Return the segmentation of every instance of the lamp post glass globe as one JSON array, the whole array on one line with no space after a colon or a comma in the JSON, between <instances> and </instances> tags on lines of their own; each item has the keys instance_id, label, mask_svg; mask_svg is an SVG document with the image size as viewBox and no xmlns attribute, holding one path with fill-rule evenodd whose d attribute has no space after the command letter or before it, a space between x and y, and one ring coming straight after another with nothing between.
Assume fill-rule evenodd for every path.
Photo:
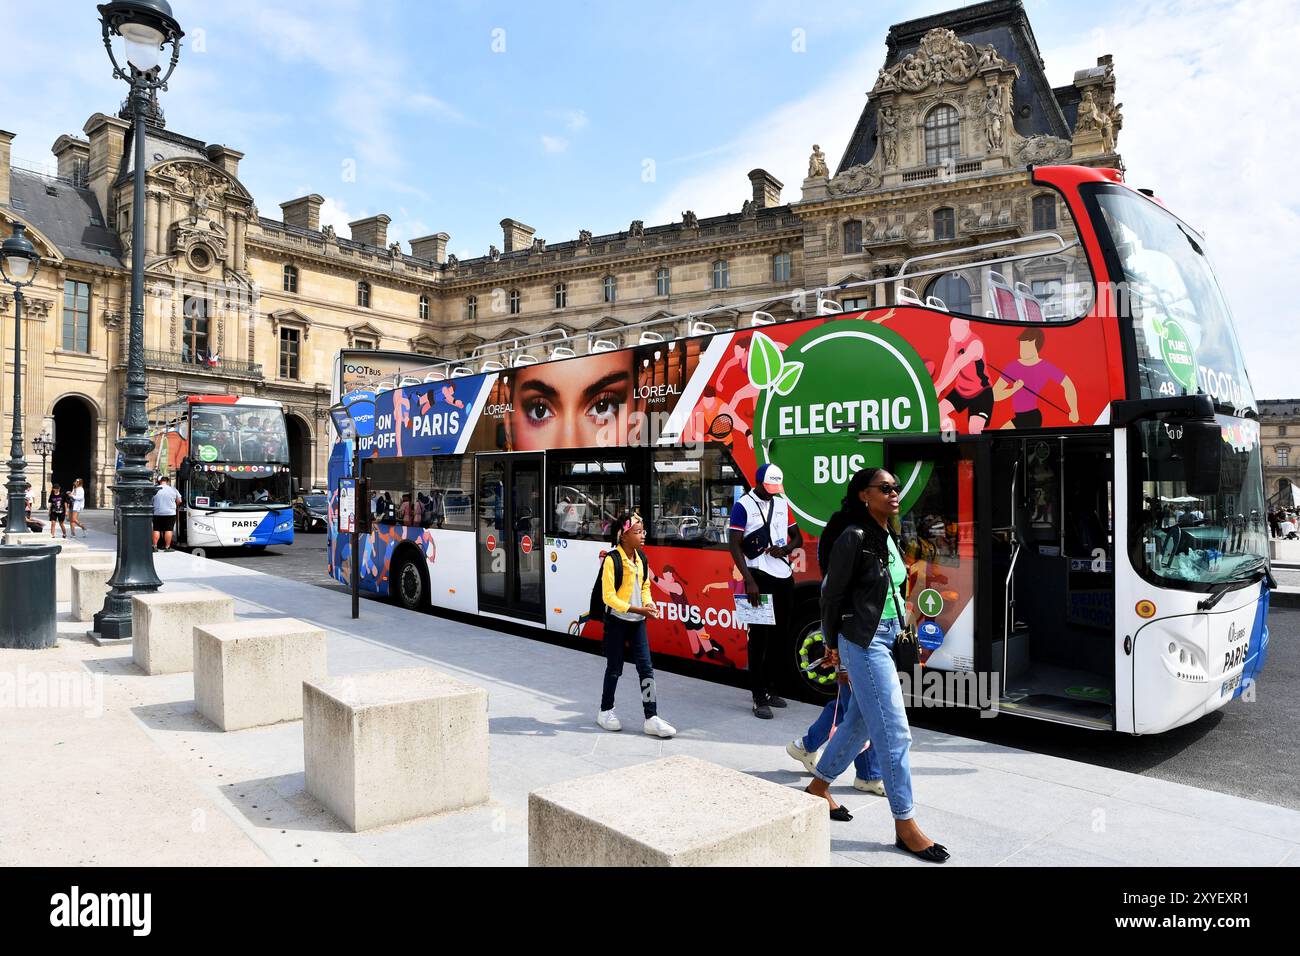
<instances>
[{"instance_id":1,"label":"lamp post glass globe","mask_svg":"<svg viewBox=\"0 0 1300 956\"><path fill-rule=\"evenodd\" d=\"M32 243L25 236L26 227L22 224L15 224L12 236L0 243L0 261L3 265L4 278L11 284L26 284L30 281L29 272L34 280L34 268L39 265L39 255Z\"/></svg>"},{"instance_id":2,"label":"lamp post glass globe","mask_svg":"<svg viewBox=\"0 0 1300 956\"><path fill-rule=\"evenodd\" d=\"M98 7L107 38L112 38L123 53L123 58L136 72L145 73L161 68L165 59L162 52L163 45L172 40L179 40L183 34L166 0L114 0Z\"/></svg>"}]
</instances>

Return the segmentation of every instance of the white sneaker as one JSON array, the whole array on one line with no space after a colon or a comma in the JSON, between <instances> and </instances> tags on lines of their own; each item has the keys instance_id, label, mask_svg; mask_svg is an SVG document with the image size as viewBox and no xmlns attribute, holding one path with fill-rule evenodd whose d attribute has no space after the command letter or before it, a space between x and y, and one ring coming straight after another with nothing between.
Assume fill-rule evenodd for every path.
<instances>
[{"instance_id":1,"label":"white sneaker","mask_svg":"<svg viewBox=\"0 0 1300 956\"><path fill-rule=\"evenodd\" d=\"M597 725L608 731L615 732L621 731L622 727L621 723L614 710L611 710L598 712Z\"/></svg>"},{"instance_id":2,"label":"white sneaker","mask_svg":"<svg viewBox=\"0 0 1300 956\"><path fill-rule=\"evenodd\" d=\"M817 763L818 752L809 752L804 749L801 737L787 744L786 751L794 760L801 763L809 774L813 774Z\"/></svg>"},{"instance_id":3,"label":"white sneaker","mask_svg":"<svg viewBox=\"0 0 1300 956\"><path fill-rule=\"evenodd\" d=\"M644 733L662 738L670 738L676 735L676 729L665 721L660 717L656 715L645 720L644 727Z\"/></svg>"},{"instance_id":4,"label":"white sneaker","mask_svg":"<svg viewBox=\"0 0 1300 956\"><path fill-rule=\"evenodd\" d=\"M883 797L887 796L882 780L865 780L855 777L853 786L857 790Z\"/></svg>"}]
</instances>

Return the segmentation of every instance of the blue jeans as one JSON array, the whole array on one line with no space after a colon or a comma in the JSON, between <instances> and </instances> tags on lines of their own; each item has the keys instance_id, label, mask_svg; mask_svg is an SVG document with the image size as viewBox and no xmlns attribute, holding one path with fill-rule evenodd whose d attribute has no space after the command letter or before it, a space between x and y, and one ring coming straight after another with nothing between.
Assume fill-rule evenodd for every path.
<instances>
[{"instance_id":1,"label":"blue jeans","mask_svg":"<svg viewBox=\"0 0 1300 956\"><path fill-rule=\"evenodd\" d=\"M815 770L815 776L828 783L832 782L848 767L868 739L876 756L894 820L908 820L914 816L909 756L912 739L906 717L899 680L892 656L892 648L898 632L898 621L890 620L879 625L870 646L866 648L847 640L839 641L840 656L855 690L853 697L854 706L846 709Z\"/></svg>"},{"instance_id":2,"label":"blue jeans","mask_svg":"<svg viewBox=\"0 0 1300 956\"><path fill-rule=\"evenodd\" d=\"M623 669L625 645L630 646L633 661L638 674L644 715L647 719L657 714L657 702L655 682L648 643L647 629L645 619L635 622L626 621L607 614L604 625L604 650L607 662L600 709L606 711L613 709L616 687Z\"/></svg>"},{"instance_id":3,"label":"blue jeans","mask_svg":"<svg viewBox=\"0 0 1300 956\"><path fill-rule=\"evenodd\" d=\"M838 683L839 692L837 700L832 700L827 703L819 716L808 729L802 741L803 749L811 754L816 751L831 738L831 728L839 722L835 735L842 733L842 724L847 714L854 708L852 687L847 683ZM882 779L881 772L874 747L869 747L854 758L856 774L859 779L873 781Z\"/></svg>"}]
</instances>

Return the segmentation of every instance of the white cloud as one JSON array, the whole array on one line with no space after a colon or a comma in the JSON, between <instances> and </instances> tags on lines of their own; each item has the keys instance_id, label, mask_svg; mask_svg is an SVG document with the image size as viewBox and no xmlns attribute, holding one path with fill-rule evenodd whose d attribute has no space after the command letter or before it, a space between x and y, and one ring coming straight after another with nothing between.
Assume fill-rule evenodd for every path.
<instances>
[{"instance_id":1,"label":"white cloud","mask_svg":"<svg viewBox=\"0 0 1300 956\"><path fill-rule=\"evenodd\" d=\"M334 197L325 196L320 212L320 218L322 225L328 224L334 227L338 235L345 237L351 236L348 223L361 218L363 214L354 214L348 211L343 203Z\"/></svg>"},{"instance_id":2,"label":"white cloud","mask_svg":"<svg viewBox=\"0 0 1300 956\"><path fill-rule=\"evenodd\" d=\"M1124 127L1118 140L1130 184L1151 188L1181 217L1205 232L1222 288L1234 312L1239 338L1257 397L1293 397L1300 393L1294 377L1296 329L1300 308L1284 290L1300 269L1300 189L1288 165L1300 151L1300 91L1293 78L1297 37L1295 4L1286 0L1238 0L1231 2L1148 0L1129 9L1119 30L1096 30L1063 47L1045 49L1044 57L1055 85L1069 83L1074 70L1093 64L1100 53L1114 54L1118 100L1124 104Z\"/></svg>"},{"instance_id":3,"label":"white cloud","mask_svg":"<svg viewBox=\"0 0 1300 956\"><path fill-rule=\"evenodd\" d=\"M567 129L575 132L586 128L589 124L589 119L583 109L569 109L567 110L553 110L546 113L549 117L561 120Z\"/></svg>"},{"instance_id":4,"label":"white cloud","mask_svg":"<svg viewBox=\"0 0 1300 956\"><path fill-rule=\"evenodd\" d=\"M444 101L431 95L423 93L415 93L407 97L406 106L410 111L422 114L453 120L459 120L463 118L461 113Z\"/></svg>"},{"instance_id":5,"label":"white cloud","mask_svg":"<svg viewBox=\"0 0 1300 956\"><path fill-rule=\"evenodd\" d=\"M565 152L568 148L569 142L561 137L542 134L540 140L543 148L547 153L556 154Z\"/></svg>"}]
</instances>

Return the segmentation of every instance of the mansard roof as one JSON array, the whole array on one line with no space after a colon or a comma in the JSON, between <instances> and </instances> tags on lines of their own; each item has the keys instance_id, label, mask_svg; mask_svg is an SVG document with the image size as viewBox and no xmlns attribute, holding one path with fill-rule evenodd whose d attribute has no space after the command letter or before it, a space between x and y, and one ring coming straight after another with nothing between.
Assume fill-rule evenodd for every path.
<instances>
[{"instance_id":1,"label":"mansard roof","mask_svg":"<svg viewBox=\"0 0 1300 956\"><path fill-rule=\"evenodd\" d=\"M1045 133L1069 141L1074 123L1067 121L1062 98L1069 101L1064 89L1054 91L1047 79L1038 46L1021 0L991 0L942 13L899 23L891 27L886 39L887 53L883 66L887 68L917 51L925 34L934 29L950 29L963 41L979 47L991 44L1003 58L1019 68L1019 75L1012 86L1012 106L1014 129L1024 137ZM876 106L870 99L865 106L836 172L869 162L876 152Z\"/></svg>"},{"instance_id":2,"label":"mansard roof","mask_svg":"<svg viewBox=\"0 0 1300 956\"><path fill-rule=\"evenodd\" d=\"M106 225L94 193L90 190L60 178L11 167L10 172L11 201L9 207L17 216L37 229L54 244L65 258L85 262L121 267L122 248L117 234Z\"/></svg>"}]
</instances>

